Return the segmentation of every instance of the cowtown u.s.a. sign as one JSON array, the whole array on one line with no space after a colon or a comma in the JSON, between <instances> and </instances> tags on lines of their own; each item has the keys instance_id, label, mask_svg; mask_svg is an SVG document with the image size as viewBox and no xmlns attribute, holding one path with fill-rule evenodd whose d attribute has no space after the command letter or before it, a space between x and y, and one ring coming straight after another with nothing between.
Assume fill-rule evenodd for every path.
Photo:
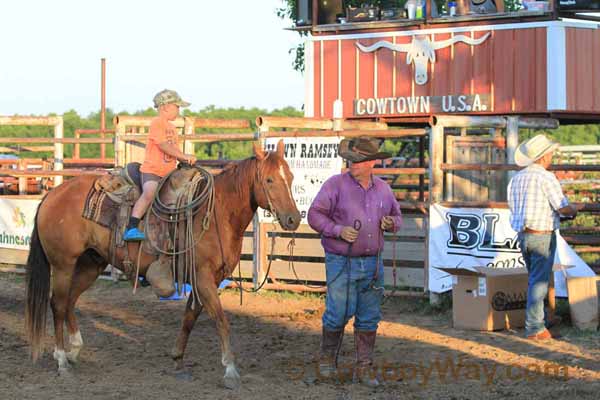
<instances>
[{"instance_id":1,"label":"cowtown u.s.a. sign","mask_svg":"<svg viewBox=\"0 0 600 400\"><path fill-rule=\"evenodd\" d=\"M354 115L358 116L379 115L395 115L412 114L485 112L490 109L490 95L483 93L476 93L471 95L463 94L450 94L442 96L412 96L360 98L354 100ZM479 45L488 39L492 33L488 33L476 39L463 35L457 35L449 39L434 42L429 36L413 35L411 43L397 44L387 41L379 41L370 46L364 46L359 41L355 44L361 52L370 53L383 48L396 52L406 53L406 64L412 64L414 69L414 81L416 85L425 85L428 81L428 65L436 63L436 50L446 48L458 43L463 43L473 46Z\"/></svg>"},{"instance_id":2,"label":"cowtown u.s.a. sign","mask_svg":"<svg viewBox=\"0 0 600 400\"><path fill-rule=\"evenodd\" d=\"M425 114L436 113L455 113L484 112L489 110L489 102L490 96L486 94L477 94L473 95L456 95L434 96L407 96L359 99L354 99L354 115L358 116L377 115L389 115L416 114L421 113Z\"/></svg>"}]
</instances>

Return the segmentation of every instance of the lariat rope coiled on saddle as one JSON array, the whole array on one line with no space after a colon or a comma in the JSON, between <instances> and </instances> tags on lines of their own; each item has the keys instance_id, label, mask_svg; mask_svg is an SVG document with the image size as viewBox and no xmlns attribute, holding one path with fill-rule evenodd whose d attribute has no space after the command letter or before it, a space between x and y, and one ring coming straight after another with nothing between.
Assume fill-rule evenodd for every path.
<instances>
[{"instance_id":1,"label":"lariat rope coiled on saddle","mask_svg":"<svg viewBox=\"0 0 600 400\"><path fill-rule=\"evenodd\" d=\"M172 256L172 270L173 278L177 280L177 290L179 295L184 287L187 280L191 283L192 291L192 309L194 309L199 298L196 286L196 276L197 272L195 268L196 258L195 249L197 244L209 229L215 206L215 194L214 177L209 171L198 166L192 166L196 171L191 180L187 182L179 189L174 206L163 203L160 198L161 189L176 170L167 175L159 184L153 201L146 214L145 219L148 223L150 214L154 215L158 220L167 223L168 231L172 233L172 249L168 250L161 249L150 239L147 222L144 226L144 232L151 247L160 254ZM202 231L194 238L193 222L194 217L205 207L205 213L202 219ZM138 273L139 271L139 259L138 261Z\"/></svg>"}]
</instances>

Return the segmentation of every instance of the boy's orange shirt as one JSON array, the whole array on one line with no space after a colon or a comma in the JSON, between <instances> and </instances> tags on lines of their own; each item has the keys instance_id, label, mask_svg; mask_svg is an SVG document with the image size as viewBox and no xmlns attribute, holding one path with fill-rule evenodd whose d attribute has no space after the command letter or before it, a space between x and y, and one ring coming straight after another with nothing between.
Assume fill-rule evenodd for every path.
<instances>
[{"instance_id":1,"label":"boy's orange shirt","mask_svg":"<svg viewBox=\"0 0 600 400\"><path fill-rule=\"evenodd\" d=\"M177 159L165 153L160 149L159 144L166 142L178 146L178 136L174 125L167 121L163 121L159 118L155 118L151 122L148 141L146 147L145 159L140 169L140 171L157 175L163 177L177 167Z\"/></svg>"}]
</instances>

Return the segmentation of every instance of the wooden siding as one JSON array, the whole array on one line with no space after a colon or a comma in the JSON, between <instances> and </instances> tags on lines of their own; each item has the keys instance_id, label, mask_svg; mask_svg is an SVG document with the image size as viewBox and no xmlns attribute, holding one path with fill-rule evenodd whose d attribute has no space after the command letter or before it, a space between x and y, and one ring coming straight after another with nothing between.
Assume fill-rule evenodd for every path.
<instances>
[{"instance_id":1,"label":"wooden siding","mask_svg":"<svg viewBox=\"0 0 600 400\"><path fill-rule=\"evenodd\" d=\"M566 28L567 92L567 109L582 112L600 112L600 30L568 28Z\"/></svg>"},{"instance_id":2,"label":"wooden siding","mask_svg":"<svg viewBox=\"0 0 600 400\"><path fill-rule=\"evenodd\" d=\"M358 98L422 96L464 95L482 94L490 96L488 113L542 113L547 111L546 27L465 32L459 33L477 39L491 32L491 36L481 44L472 46L461 42L436 51L436 63L428 63L428 82L424 85L415 85L414 80L414 64L407 64L406 52L396 52L383 48L371 53L364 53L356 48L357 41L366 46L382 40L398 43L411 43L413 35L392 36L375 38L320 40L315 40L315 115L320 116L320 110L324 110L323 117L332 117L333 101L338 98L338 75L341 71L341 98L344 104L344 117L354 117L354 100ZM455 33L436 32L427 35L436 42L451 38ZM587 29L578 29L586 32L584 37L591 43L600 32ZM591 70L592 60L595 55L591 52L585 56L591 60L579 69ZM319 43L325 43L323 64L320 70ZM324 95L320 98L320 85L321 73L323 73ZM581 83L581 90L592 91L593 85ZM582 73L570 70L572 74ZM341 67L337 64L341 58ZM587 101L592 98L587 94Z\"/></svg>"}]
</instances>

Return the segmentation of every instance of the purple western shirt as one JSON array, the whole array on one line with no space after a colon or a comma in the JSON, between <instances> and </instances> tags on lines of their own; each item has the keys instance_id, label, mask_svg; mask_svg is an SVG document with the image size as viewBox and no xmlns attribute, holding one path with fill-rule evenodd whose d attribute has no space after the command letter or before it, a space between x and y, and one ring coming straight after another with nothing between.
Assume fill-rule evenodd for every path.
<instances>
[{"instance_id":1,"label":"purple western shirt","mask_svg":"<svg viewBox=\"0 0 600 400\"><path fill-rule=\"evenodd\" d=\"M388 184L378 177L373 176L371 185L366 190L353 178L350 172L330 177L323 185L313 202L308 212L308 223L315 230L321 234L321 242L326 252L347 256L349 243L339 237L344 226L354 227L355 220L360 220L361 226L358 236L351 249L350 256L368 256L377 255L379 251L383 249L384 241L383 233L380 227L381 219L385 216L392 216L394 223L391 231L395 232L400 229L402 222L401 211L393 193Z\"/></svg>"}]
</instances>

